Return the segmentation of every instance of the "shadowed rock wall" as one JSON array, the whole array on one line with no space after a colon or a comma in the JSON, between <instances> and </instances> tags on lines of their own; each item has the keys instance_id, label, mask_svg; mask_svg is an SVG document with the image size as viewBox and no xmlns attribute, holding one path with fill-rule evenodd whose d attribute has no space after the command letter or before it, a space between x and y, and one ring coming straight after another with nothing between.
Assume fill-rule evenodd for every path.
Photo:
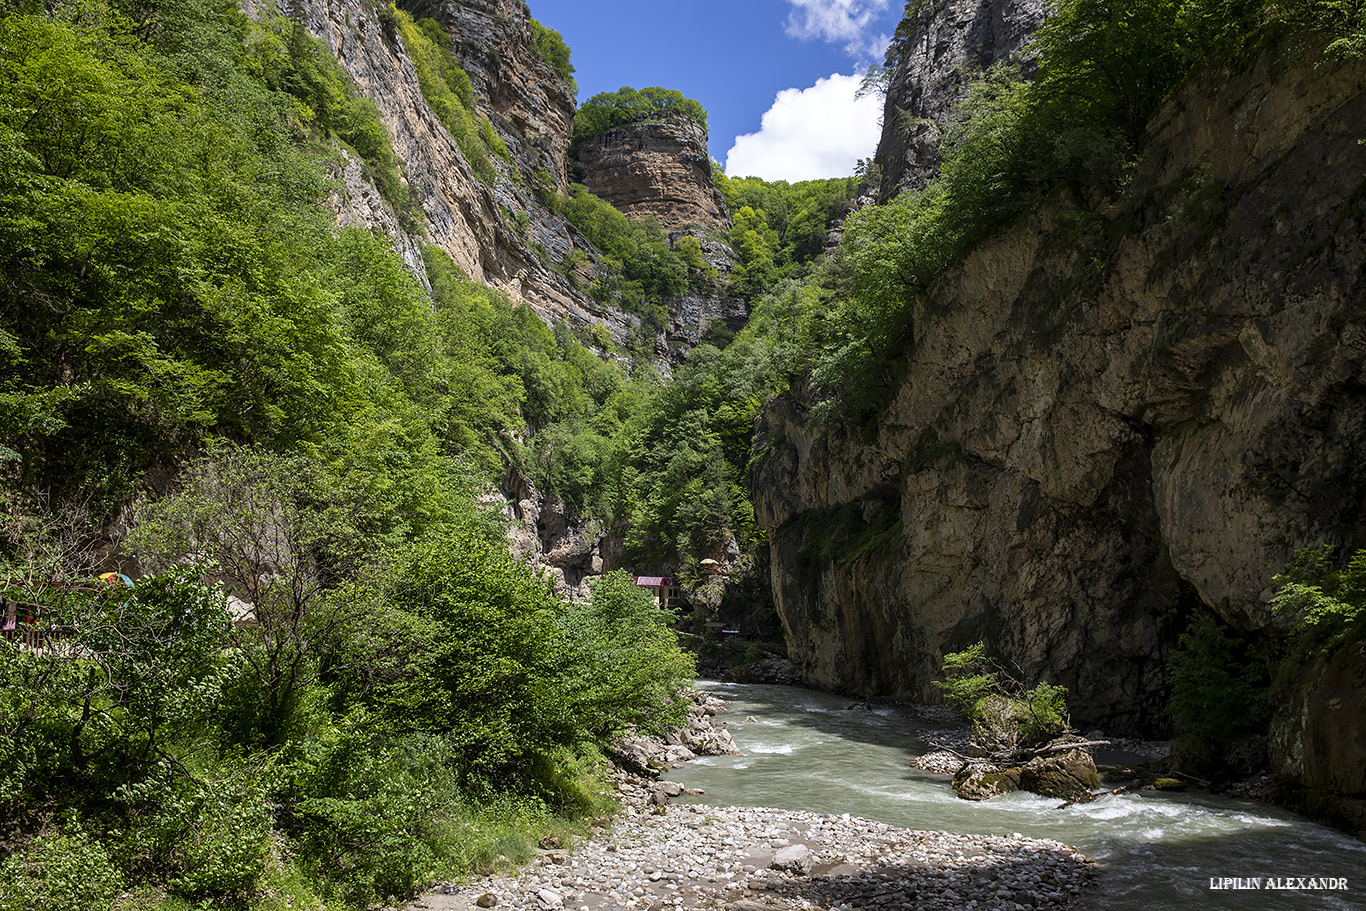
<instances>
[{"instance_id":1,"label":"shadowed rock wall","mask_svg":"<svg viewBox=\"0 0 1366 911\"><path fill-rule=\"evenodd\" d=\"M1366 156L1356 125L1366 121L1366 64L1286 68L1267 58L1237 77L1210 76L1185 86L1156 119L1140 166L1124 196L1101 212L1082 212L1059 200L977 250L915 306L916 341L894 400L875 427L807 431L803 397L781 400L762 415L753 477L757 518L770 534L775 595L796 662L811 683L831 690L930 699L943 654L983 638L1028 675L1068 686L1075 721L1151 728L1164 716L1164 659L1192 606L1203 602L1241 630L1267 624L1270 580L1296 548L1328 539L1363 547L1366 501Z\"/></svg>"},{"instance_id":2,"label":"shadowed rock wall","mask_svg":"<svg viewBox=\"0 0 1366 911\"><path fill-rule=\"evenodd\" d=\"M954 123L956 109L964 98L970 81L995 63L1018 55L1044 18L1045 0L935 0L915 5L902 29L908 31L887 92L884 111L884 132L875 158L883 167L880 198L884 201L906 190L920 190L939 172L941 139Z\"/></svg>"}]
</instances>

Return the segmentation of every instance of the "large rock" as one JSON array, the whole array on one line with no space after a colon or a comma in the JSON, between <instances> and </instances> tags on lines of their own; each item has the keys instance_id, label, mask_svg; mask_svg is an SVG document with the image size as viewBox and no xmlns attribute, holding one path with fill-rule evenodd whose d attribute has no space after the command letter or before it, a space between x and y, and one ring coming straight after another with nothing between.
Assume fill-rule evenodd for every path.
<instances>
[{"instance_id":1,"label":"large rock","mask_svg":"<svg viewBox=\"0 0 1366 911\"><path fill-rule=\"evenodd\" d=\"M1058 200L979 248L915 305L916 340L900 368L904 377L876 426L805 427L810 398L781 398L761 415L752 475L756 518L769 535L775 596L793 660L809 683L830 690L933 702L943 654L981 639L1031 679L1066 685L1073 722L1116 730L1159 727L1167 717L1163 658L1200 602L1244 632L1267 624L1270 581L1294 550L1360 526L1366 497L1366 257L1360 187L1366 156L1355 125L1366 121L1366 63L1288 66L1269 55L1240 74L1194 77L1157 117L1127 192L1102 213L1081 213ZM852 530L831 547L831 528Z\"/></svg>"},{"instance_id":2,"label":"large rock","mask_svg":"<svg viewBox=\"0 0 1366 911\"><path fill-rule=\"evenodd\" d=\"M579 601L591 600L591 584L605 572L620 568L610 552L610 545L599 522L585 521L571 514L562 502L552 495L539 490L534 482L515 468L509 470L499 491L489 493L487 504L501 510L508 520L507 533L511 551L516 558L531 565L550 582L557 596Z\"/></svg>"},{"instance_id":3,"label":"large rock","mask_svg":"<svg viewBox=\"0 0 1366 911\"><path fill-rule=\"evenodd\" d=\"M1366 797L1366 707L1366 642L1356 642L1339 649L1327 663L1321 677L1309 693L1304 728L1304 783L1311 787L1328 789L1345 794Z\"/></svg>"},{"instance_id":4,"label":"large rock","mask_svg":"<svg viewBox=\"0 0 1366 911\"><path fill-rule=\"evenodd\" d=\"M785 847L778 851L769 865L771 869L802 875L809 874L813 867L815 859L811 849L804 845L799 844Z\"/></svg>"},{"instance_id":5,"label":"large rock","mask_svg":"<svg viewBox=\"0 0 1366 911\"><path fill-rule=\"evenodd\" d=\"M1076 749L1052 755L1037 757L1020 768L1019 785L1021 789L1042 795L1070 801L1084 798L1100 786L1100 777L1092 756L1084 750Z\"/></svg>"},{"instance_id":6,"label":"large rock","mask_svg":"<svg viewBox=\"0 0 1366 911\"><path fill-rule=\"evenodd\" d=\"M725 203L712 181L706 126L689 118L672 117L623 126L584 140L578 147L575 172L588 191L604 199L630 218L654 218L666 231L697 227L720 233L729 230L730 222Z\"/></svg>"},{"instance_id":7,"label":"large rock","mask_svg":"<svg viewBox=\"0 0 1366 911\"><path fill-rule=\"evenodd\" d=\"M1003 769L994 764L986 762L968 762L955 775L952 782L952 787L959 797L970 800L986 800L1019 789L1021 769L1017 767Z\"/></svg>"},{"instance_id":8,"label":"large rock","mask_svg":"<svg viewBox=\"0 0 1366 911\"><path fill-rule=\"evenodd\" d=\"M1279 704L1269 740L1271 767L1278 777L1291 787L1290 799L1314 815L1345 827L1366 839L1366 642L1355 642L1339 648L1335 653L1304 666L1291 689L1291 697Z\"/></svg>"}]
</instances>

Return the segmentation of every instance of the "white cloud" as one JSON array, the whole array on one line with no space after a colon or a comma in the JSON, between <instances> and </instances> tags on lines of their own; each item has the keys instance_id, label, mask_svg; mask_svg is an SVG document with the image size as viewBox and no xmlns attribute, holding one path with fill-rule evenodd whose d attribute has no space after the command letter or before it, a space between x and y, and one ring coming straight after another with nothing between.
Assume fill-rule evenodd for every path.
<instances>
[{"instance_id":1,"label":"white cloud","mask_svg":"<svg viewBox=\"0 0 1366 911\"><path fill-rule=\"evenodd\" d=\"M772 106L763 116L760 132L738 136L727 154L725 171L732 176L755 176L770 180L798 181L851 175L858 159L872 157L880 137L881 97L875 94L855 99L862 78L857 75L835 74L804 90L791 88L779 92Z\"/></svg>"},{"instance_id":2,"label":"white cloud","mask_svg":"<svg viewBox=\"0 0 1366 911\"><path fill-rule=\"evenodd\" d=\"M888 0L787 0L793 8L787 20L786 31L789 36L804 40L818 38L833 43L843 43L848 52L855 55L870 55L880 45L885 49L887 37L882 35L872 36L868 34L870 26L888 8Z\"/></svg>"}]
</instances>

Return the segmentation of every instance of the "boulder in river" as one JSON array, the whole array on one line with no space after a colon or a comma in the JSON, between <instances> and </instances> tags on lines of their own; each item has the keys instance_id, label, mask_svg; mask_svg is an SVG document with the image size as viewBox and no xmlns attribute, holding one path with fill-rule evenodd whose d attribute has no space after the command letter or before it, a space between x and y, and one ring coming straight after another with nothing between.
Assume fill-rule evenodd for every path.
<instances>
[{"instance_id":1,"label":"boulder in river","mask_svg":"<svg viewBox=\"0 0 1366 911\"><path fill-rule=\"evenodd\" d=\"M989 762L969 762L962 767L954 777L952 785L959 797L971 800L986 800L1020 788L1020 767L1003 769Z\"/></svg>"},{"instance_id":2,"label":"boulder in river","mask_svg":"<svg viewBox=\"0 0 1366 911\"><path fill-rule=\"evenodd\" d=\"M1092 756L1083 749L1073 749L1057 754L1037 757L1019 769L1019 787L1032 792L1069 801L1084 798L1100 786L1100 778Z\"/></svg>"},{"instance_id":3,"label":"boulder in river","mask_svg":"<svg viewBox=\"0 0 1366 911\"><path fill-rule=\"evenodd\" d=\"M1084 750L1075 749L1056 754L1036 757L1023 765L1004 768L989 762L969 762L954 777L953 788L961 798L973 800L984 800L1018 789L1066 800L1076 800L1084 797L1100 786L1100 778L1091 755Z\"/></svg>"}]
</instances>

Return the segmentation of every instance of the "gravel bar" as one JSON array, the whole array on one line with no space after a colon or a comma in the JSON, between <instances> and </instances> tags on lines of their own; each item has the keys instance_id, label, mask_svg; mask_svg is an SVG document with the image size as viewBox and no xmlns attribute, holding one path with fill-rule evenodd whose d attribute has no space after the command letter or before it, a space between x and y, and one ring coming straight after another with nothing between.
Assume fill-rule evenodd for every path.
<instances>
[{"instance_id":1,"label":"gravel bar","mask_svg":"<svg viewBox=\"0 0 1366 911\"><path fill-rule=\"evenodd\" d=\"M651 911L722 908L744 911L818 908L1013 911L1078 907L1097 874L1095 862L1061 843L1018 836L975 836L906 830L855 817L747 807L659 806L639 803L637 793L629 793L624 813L568 850L547 850L519 873L442 886L405 906L412 911L469 911L489 907L522 911L598 911L604 909Z\"/></svg>"}]
</instances>

